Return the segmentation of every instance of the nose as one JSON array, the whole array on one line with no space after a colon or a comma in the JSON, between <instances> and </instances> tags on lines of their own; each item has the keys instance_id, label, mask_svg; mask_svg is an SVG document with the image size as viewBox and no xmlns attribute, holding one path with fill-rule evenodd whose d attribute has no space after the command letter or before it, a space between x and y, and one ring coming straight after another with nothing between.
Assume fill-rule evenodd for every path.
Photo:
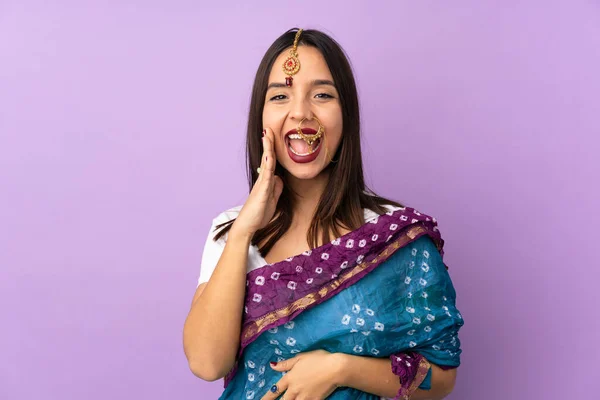
<instances>
[{"instance_id":1,"label":"nose","mask_svg":"<svg viewBox=\"0 0 600 400\"><path fill-rule=\"evenodd\" d=\"M292 101L290 113L290 118L295 121L300 122L303 118L312 119L312 114L308 101L306 99L298 97Z\"/></svg>"}]
</instances>

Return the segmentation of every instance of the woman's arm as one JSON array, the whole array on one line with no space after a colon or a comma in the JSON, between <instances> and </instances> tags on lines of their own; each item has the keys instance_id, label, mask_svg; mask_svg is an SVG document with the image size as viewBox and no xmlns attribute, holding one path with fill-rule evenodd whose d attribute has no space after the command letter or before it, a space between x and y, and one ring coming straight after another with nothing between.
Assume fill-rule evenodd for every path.
<instances>
[{"instance_id":1,"label":"woman's arm","mask_svg":"<svg viewBox=\"0 0 600 400\"><path fill-rule=\"evenodd\" d=\"M400 382L399 377L392 372L391 360L387 358L379 358L351 355L337 352L334 356L339 357L341 375L336 385L351 387L362 391L389 398L394 398L400 389ZM417 389L411 397L411 400L435 400L442 399L451 393L454 387L456 376L456 369L444 370L435 365L431 364L432 371L431 390L423 390Z\"/></svg>"},{"instance_id":2,"label":"woman's arm","mask_svg":"<svg viewBox=\"0 0 600 400\"><path fill-rule=\"evenodd\" d=\"M208 381L212 381L222 378L233 367L237 350L239 346L246 279L246 268L250 239L249 235L238 234L232 229L229 234L223 253L210 279L192 306L184 325L183 335L184 349L191 371L200 378Z\"/></svg>"}]
</instances>

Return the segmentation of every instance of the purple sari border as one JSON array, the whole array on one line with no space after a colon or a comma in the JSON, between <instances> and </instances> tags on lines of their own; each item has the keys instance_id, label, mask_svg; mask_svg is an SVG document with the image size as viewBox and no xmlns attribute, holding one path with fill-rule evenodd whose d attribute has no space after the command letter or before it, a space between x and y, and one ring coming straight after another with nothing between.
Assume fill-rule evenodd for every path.
<instances>
[{"instance_id":1,"label":"purple sari border","mask_svg":"<svg viewBox=\"0 0 600 400\"><path fill-rule=\"evenodd\" d=\"M394 400L409 400L411 396L425 379L431 366L425 357L420 354L412 352L389 356L392 362L392 372L399 377L401 386Z\"/></svg>"}]
</instances>

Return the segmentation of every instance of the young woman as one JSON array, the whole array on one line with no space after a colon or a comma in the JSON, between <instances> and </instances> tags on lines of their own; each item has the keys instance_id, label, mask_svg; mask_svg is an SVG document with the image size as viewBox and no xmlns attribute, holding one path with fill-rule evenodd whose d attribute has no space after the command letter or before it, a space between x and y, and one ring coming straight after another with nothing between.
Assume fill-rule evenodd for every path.
<instances>
[{"instance_id":1,"label":"young woman","mask_svg":"<svg viewBox=\"0 0 600 400\"><path fill-rule=\"evenodd\" d=\"M251 100L247 136L247 152L250 193L244 205L227 210L215 218L205 246L197 289L184 328L184 349L192 372L200 378L211 381L225 377L225 390L220 399L378 399L383 398L442 399L453 389L461 352L457 334L464 321L455 306L455 292L443 260L443 242L435 218L376 195L365 186L361 156L359 106L353 73L344 52L334 40L320 31L292 29L278 38L267 51L257 71Z\"/></svg>"}]
</instances>

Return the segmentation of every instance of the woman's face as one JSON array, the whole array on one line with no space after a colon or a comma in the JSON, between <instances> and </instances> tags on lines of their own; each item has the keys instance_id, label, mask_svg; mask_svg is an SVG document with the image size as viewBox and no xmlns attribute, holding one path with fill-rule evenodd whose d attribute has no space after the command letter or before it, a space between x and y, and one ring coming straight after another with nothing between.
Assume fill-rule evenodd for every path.
<instances>
[{"instance_id":1,"label":"woman's face","mask_svg":"<svg viewBox=\"0 0 600 400\"><path fill-rule=\"evenodd\" d=\"M289 53L289 49L281 53L274 63L269 78L263 114L263 126L272 130L275 137L275 149L277 160L289 173L299 179L312 179L321 173L335 153L340 143L343 125L341 107L338 93L334 85L333 79L325 60L318 49L308 46L298 46L299 72L293 76L293 83L290 88L285 85L286 75L281 68ZM301 127L305 135L315 134L319 127L318 121L309 119L316 116L324 127L324 133L320 140L314 143L312 148L303 140L293 136L300 122L306 118Z\"/></svg>"}]
</instances>

